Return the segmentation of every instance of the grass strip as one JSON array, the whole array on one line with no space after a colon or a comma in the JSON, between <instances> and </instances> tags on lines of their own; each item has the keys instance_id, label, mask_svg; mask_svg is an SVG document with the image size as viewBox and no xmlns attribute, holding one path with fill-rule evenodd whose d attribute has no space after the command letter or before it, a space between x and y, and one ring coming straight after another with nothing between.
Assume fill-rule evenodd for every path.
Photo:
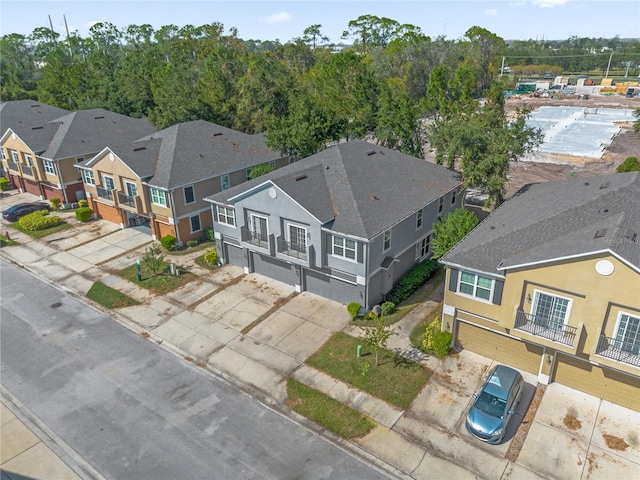
<instances>
[{"instance_id":1,"label":"grass strip","mask_svg":"<svg viewBox=\"0 0 640 480\"><path fill-rule=\"evenodd\" d=\"M353 386L402 409L406 409L412 402L423 387L431 374L429 369L413 361L382 348L379 354L379 365L375 366L375 356L371 347L362 339L353 337L342 332L337 332L315 353L307 359L307 364ZM362 357L357 357L357 345L362 345Z\"/></svg>"},{"instance_id":2,"label":"grass strip","mask_svg":"<svg viewBox=\"0 0 640 480\"><path fill-rule=\"evenodd\" d=\"M305 385L289 377L287 383L288 405L291 409L304 416L321 426L347 440L363 436L376 426L369 418L319 391Z\"/></svg>"},{"instance_id":3,"label":"grass strip","mask_svg":"<svg viewBox=\"0 0 640 480\"><path fill-rule=\"evenodd\" d=\"M107 308L112 309L120 308L140 304L138 301L121 292L106 285L99 281L96 281L89 290L86 295L89 299Z\"/></svg>"},{"instance_id":4,"label":"grass strip","mask_svg":"<svg viewBox=\"0 0 640 480\"><path fill-rule=\"evenodd\" d=\"M33 231L29 231L22 228L18 222L13 223L9 226L21 232L34 238L39 239L55 233L69 229L71 225L63 221L63 222L55 226L41 230Z\"/></svg>"},{"instance_id":5,"label":"grass strip","mask_svg":"<svg viewBox=\"0 0 640 480\"><path fill-rule=\"evenodd\" d=\"M172 275L169 271L169 264L165 261L165 267L162 273L156 275L148 269L144 262L141 262L141 276L142 280L137 280L137 268L136 263L117 272L117 275L138 285L158 295L162 295L174 290L196 279L196 275L183 269L181 266L176 266L180 271L180 275Z\"/></svg>"}]
</instances>

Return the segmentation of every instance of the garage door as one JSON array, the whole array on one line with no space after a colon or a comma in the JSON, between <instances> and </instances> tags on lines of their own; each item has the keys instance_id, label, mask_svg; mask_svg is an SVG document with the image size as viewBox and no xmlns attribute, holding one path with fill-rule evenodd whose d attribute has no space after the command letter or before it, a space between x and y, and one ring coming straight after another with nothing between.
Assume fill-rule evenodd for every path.
<instances>
[{"instance_id":1,"label":"garage door","mask_svg":"<svg viewBox=\"0 0 640 480\"><path fill-rule=\"evenodd\" d=\"M227 263L238 266L243 267L247 266L246 260L244 256L244 251L242 248L229 244L225 244L225 258Z\"/></svg>"},{"instance_id":2,"label":"garage door","mask_svg":"<svg viewBox=\"0 0 640 480\"><path fill-rule=\"evenodd\" d=\"M358 286L317 272L305 270L305 290L332 300L346 304L353 302L363 302L359 292Z\"/></svg>"},{"instance_id":3,"label":"garage door","mask_svg":"<svg viewBox=\"0 0 640 480\"><path fill-rule=\"evenodd\" d=\"M285 283L289 285L294 285L298 283L297 274L294 268L292 271L292 265L288 263L280 261L274 258L253 252L252 255L254 272Z\"/></svg>"},{"instance_id":4,"label":"garage door","mask_svg":"<svg viewBox=\"0 0 640 480\"><path fill-rule=\"evenodd\" d=\"M96 202L94 202L94 206L95 212L99 218L102 218L110 222L118 224L122 223L122 216L119 211L116 207Z\"/></svg>"},{"instance_id":5,"label":"garage door","mask_svg":"<svg viewBox=\"0 0 640 480\"><path fill-rule=\"evenodd\" d=\"M556 366L553 380L557 382L634 410L640 411L640 378L620 373L608 368L593 365L588 362L569 356L559 354L556 361Z\"/></svg>"},{"instance_id":6,"label":"garage door","mask_svg":"<svg viewBox=\"0 0 640 480\"><path fill-rule=\"evenodd\" d=\"M41 194L39 186L39 182L34 182L25 178L24 179L24 188L25 192L29 193L34 195L41 196Z\"/></svg>"},{"instance_id":7,"label":"garage door","mask_svg":"<svg viewBox=\"0 0 640 480\"><path fill-rule=\"evenodd\" d=\"M459 321L458 322L458 330L457 343L463 348L503 363L535 374L539 373L540 365L543 352L543 348L524 342Z\"/></svg>"}]
</instances>

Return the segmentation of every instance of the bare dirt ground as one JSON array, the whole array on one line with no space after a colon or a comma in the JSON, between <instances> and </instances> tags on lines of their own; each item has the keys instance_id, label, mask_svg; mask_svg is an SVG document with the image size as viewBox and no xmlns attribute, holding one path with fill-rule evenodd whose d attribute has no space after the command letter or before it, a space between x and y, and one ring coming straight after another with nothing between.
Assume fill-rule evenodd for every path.
<instances>
[{"instance_id":1,"label":"bare dirt ground","mask_svg":"<svg viewBox=\"0 0 640 480\"><path fill-rule=\"evenodd\" d=\"M585 158L581 157L556 156L557 163L518 162L511 167L507 187L506 199L512 195L525 184L556 180L567 179L572 177L589 177L614 173L618 165L628 157L633 156L640 157L640 134L634 133L632 127L632 123L621 124L622 129L600 159ZM527 106L533 109L543 106L572 106L608 108L625 108L635 110L640 108L640 97L627 98L619 95L608 95L592 94L588 100L578 99L577 94L558 99L550 98L535 98L531 97L511 98L506 102L506 109L508 113L514 111L519 107Z\"/></svg>"}]
</instances>

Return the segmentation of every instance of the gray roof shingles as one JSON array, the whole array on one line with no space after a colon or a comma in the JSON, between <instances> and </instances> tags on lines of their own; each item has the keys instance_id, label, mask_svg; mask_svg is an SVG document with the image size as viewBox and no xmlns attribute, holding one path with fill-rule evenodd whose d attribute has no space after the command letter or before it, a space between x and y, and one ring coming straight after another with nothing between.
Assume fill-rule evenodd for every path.
<instances>
[{"instance_id":1,"label":"gray roof shingles","mask_svg":"<svg viewBox=\"0 0 640 480\"><path fill-rule=\"evenodd\" d=\"M331 230L368 239L373 238L404 218L460 185L460 179L458 174L443 167L396 151L371 144L361 140L353 140L330 148L256 179L208 197L211 202L228 203L230 199L268 180L275 184L322 222L332 221ZM302 174L307 176L303 179L297 180Z\"/></svg>"},{"instance_id":2,"label":"gray roof shingles","mask_svg":"<svg viewBox=\"0 0 640 480\"><path fill-rule=\"evenodd\" d=\"M580 179L573 179L526 185L490 215L441 259L443 263L460 266L497 275L500 269L610 250L640 270L640 171Z\"/></svg>"},{"instance_id":3,"label":"gray roof shingles","mask_svg":"<svg viewBox=\"0 0 640 480\"><path fill-rule=\"evenodd\" d=\"M68 111L61 108L51 106L32 100L18 100L14 101L2 102L0 105L0 125L3 135L10 129L37 154L42 152L47 149L58 128L58 125L50 122L69 113Z\"/></svg>"}]
</instances>

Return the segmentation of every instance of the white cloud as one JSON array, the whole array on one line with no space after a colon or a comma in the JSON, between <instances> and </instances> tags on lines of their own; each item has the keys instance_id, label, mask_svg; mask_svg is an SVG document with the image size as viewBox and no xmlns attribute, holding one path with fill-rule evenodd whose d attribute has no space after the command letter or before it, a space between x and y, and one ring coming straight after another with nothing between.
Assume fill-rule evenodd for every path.
<instances>
[{"instance_id":1,"label":"white cloud","mask_svg":"<svg viewBox=\"0 0 640 480\"><path fill-rule=\"evenodd\" d=\"M267 23L272 24L276 24L286 22L291 20L292 16L287 12L280 12L278 13L270 16L263 20Z\"/></svg>"},{"instance_id":2,"label":"white cloud","mask_svg":"<svg viewBox=\"0 0 640 480\"><path fill-rule=\"evenodd\" d=\"M498 10L496 9L488 9L484 11L484 14L488 16L494 16L498 14Z\"/></svg>"},{"instance_id":3,"label":"white cloud","mask_svg":"<svg viewBox=\"0 0 640 480\"><path fill-rule=\"evenodd\" d=\"M570 0L533 0L532 4L543 8L552 8L559 5L562 5L568 2Z\"/></svg>"}]
</instances>

